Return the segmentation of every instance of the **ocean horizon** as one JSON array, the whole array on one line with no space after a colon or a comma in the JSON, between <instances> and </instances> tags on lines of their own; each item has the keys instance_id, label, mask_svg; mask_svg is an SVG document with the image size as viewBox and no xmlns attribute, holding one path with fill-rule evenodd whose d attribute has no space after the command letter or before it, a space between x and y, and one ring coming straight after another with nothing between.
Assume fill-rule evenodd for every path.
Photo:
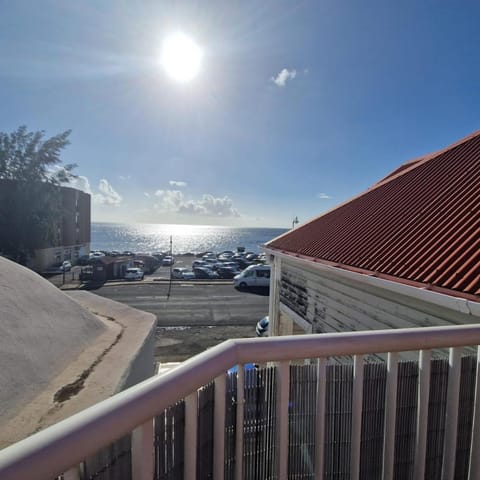
<instances>
[{"instance_id":1,"label":"ocean horizon","mask_svg":"<svg viewBox=\"0 0 480 480\"><path fill-rule=\"evenodd\" d=\"M163 224L139 224L92 222L91 235L91 250L118 251L129 251L140 253L166 252L170 251L170 238L172 243L172 253L177 255L190 253L195 254L207 251L219 252L225 250L231 250L236 251L238 247L244 247L246 251L260 252L263 244L284 233L288 230L284 228L240 227L234 227L199 225Z\"/></svg>"}]
</instances>

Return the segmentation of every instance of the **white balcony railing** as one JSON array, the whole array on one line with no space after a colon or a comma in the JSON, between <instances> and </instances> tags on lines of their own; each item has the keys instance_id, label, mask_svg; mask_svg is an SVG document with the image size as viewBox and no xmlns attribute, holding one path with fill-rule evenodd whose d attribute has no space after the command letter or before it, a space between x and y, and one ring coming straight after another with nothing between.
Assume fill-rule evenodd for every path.
<instances>
[{"instance_id":1,"label":"white balcony railing","mask_svg":"<svg viewBox=\"0 0 480 480\"><path fill-rule=\"evenodd\" d=\"M215 403L213 453L213 475L215 479L223 479L225 470L225 402L225 371L238 364L236 411L236 458L242 458L244 412L243 407L244 363L278 362L276 409L276 478L287 479L288 466L290 362L305 359L318 359L314 459L315 478L323 479L325 456L325 367L327 357L354 356L354 365L351 421L350 478L358 478L361 458L362 400L364 355L388 352L383 445L383 479L393 479L396 418L398 351L419 351L418 398L416 410L415 468L414 478L424 478L430 377L430 353L432 349L450 348L445 430L443 440L442 478L446 480L454 477L459 404L461 347L480 345L480 325L459 326L295 336L255 339L230 340L187 361L164 375L152 378L5 449L0 452L0 480L52 479L66 471L64 478L79 478L76 466L86 458L125 435L132 433L132 479L155 479L153 457L153 419L181 399L185 399L185 437L183 478L196 479L197 449L197 389L215 380ZM475 454L480 449L479 370L477 362L474 409L470 451L469 478L480 478L480 457ZM242 461L235 462L235 479L243 478Z\"/></svg>"}]
</instances>

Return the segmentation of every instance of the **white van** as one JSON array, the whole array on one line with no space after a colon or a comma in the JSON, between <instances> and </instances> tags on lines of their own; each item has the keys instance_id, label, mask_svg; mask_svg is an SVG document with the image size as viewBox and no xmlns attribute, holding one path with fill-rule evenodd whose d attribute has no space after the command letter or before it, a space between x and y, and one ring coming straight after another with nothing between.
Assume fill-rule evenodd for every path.
<instances>
[{"instance_id":1,"label":"white van","mask_svg":"<svg viewBox=\"0 0 480 480\"><path fill-rule=\"evenodd\" d=\"M236 288L257 287L268 287L270 284L270 277L271 267L268 265L251 265L238 275L235 276L233 280L234 285Z\"/></svg>"}]
</instances>

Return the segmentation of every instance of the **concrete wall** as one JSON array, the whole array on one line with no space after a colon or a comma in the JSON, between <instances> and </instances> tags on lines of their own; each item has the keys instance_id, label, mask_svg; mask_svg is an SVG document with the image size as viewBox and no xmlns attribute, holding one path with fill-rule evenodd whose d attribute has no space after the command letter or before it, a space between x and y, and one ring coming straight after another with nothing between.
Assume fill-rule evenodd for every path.
<instances>
[{"instance_id":1,"label":"concrete wall","mask_svg":"<svg viewBox=\"0 0 480 480\"><path fill-rule=\"evenodd\" d=\"M114 389L117 393L154 375L154 357L156 322L156 318L153 314L141 311L120 303L83 291L72 291L68 294L84 308L96 312L99 316L111 319L122 326L123 332L118 347L112 350L111 355L120 371L112 375L117 377Z\"/></svg>"},{"instance_id":2,"label":"concrete wall","mask_svg":"<svg viewBox=\"0 0 480 480\"><path fill-rule=\"evenodd\" d=\"M70 298L51 284L30 270L0 257L0 421L13 415L23 404L28 402L72 361L105 331L105 326L90 312L82 308Z\"/></svg>"},{"instance_id":3,"label":"concrete wall","mask_svg":"<svg viewBox=\"0 0 480 480\"><path fill-rule=\"evenodd\" d=\"M480 319L479 305L460 299L436 293L423 291L419 288L407 286L333 268L320 268L311 262L282 256L280 261L276 260L278 271L271 277L276 279L277 285L272 287L274 292L278 290L276 307L269 310L272 318L273 334L282 335L289 331L287 325L288 319L307 333L316 333L433 326L477 323Z\"/></svg>"},{"instance_id":4,"label":"concrete wall","mask_svg":"<svg viewBox=\"0 0 480 480\"><path fill-rule=\"evenodd\" d=\"M72 291L67 295L30 270L0 257L0 449L100 401L153 375L156 317L152 314L143 312L85 291Z\"/></svg>"}]
</instances>

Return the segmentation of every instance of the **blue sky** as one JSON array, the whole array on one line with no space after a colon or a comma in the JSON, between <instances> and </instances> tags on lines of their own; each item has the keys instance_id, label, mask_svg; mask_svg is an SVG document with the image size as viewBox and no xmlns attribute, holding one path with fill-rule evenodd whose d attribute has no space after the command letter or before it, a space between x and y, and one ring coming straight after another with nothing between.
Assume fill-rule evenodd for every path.
<instances>
[{"instance_id":1,"label":"blue sky","mask_svg":"<svg viewBox=\"0 0 480 480\"><path fill-rule=\"evenodd\" d=\"M52 1L0 0L0 131L9 132L24 124L31 130L45 130L48 136L72 128L71 143L63 153L64 163L77 163L78 185L92 193L92 220L107 221L289 227L295 215L301 223L356 195L405 161L445 146L480 128L480 35L478 2L404 1L206 1ZM200 74L189 83L174 82L159 66L160 47L166 35L179 30L191 36L205 52Z\"/></svg>"}]
</instances>

